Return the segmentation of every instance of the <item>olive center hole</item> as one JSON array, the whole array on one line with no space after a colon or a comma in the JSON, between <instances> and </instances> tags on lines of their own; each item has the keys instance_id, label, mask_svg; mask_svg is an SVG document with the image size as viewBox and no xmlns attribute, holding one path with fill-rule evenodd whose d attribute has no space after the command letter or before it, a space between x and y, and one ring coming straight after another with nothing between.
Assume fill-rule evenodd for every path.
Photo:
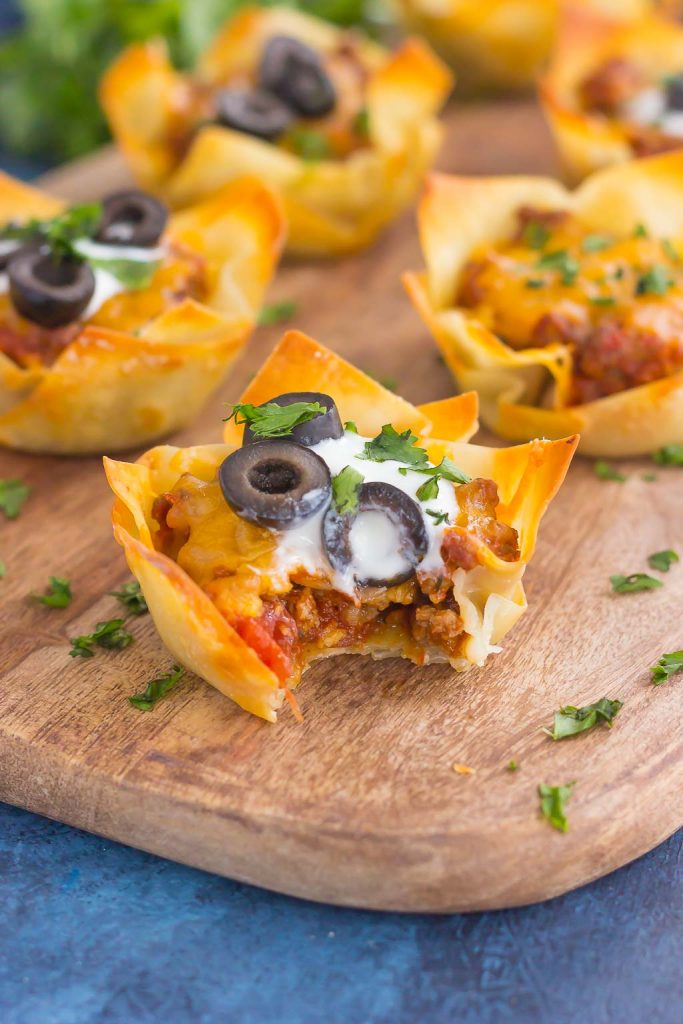
<instances>
[{"instance_id":1,"label":"olive center hole","mask_svg":"<svg viewBox=\"0 0 683 1024\"><path fill-rule=\"evenodd\" d=\"M74 283L78 276L80 264L72 260L56 260L47 254L34 265L34 273L37 279L50 286L57 287L65 287Z\"/></svg>"},{"instance_id":2,"label":"olive center hole","mask_svg":"<svg viewBox=\"0 0 683 1024\"><path fill-rule=\"evenodd\" d=\"M263 493L274 494L284 494L293 490L298 486L301 480L301 475L297 467L288 462L277 460L270 460L258 463L249 470L248 475L249 483L254 489Z\"/></svg>"}]
</instances>

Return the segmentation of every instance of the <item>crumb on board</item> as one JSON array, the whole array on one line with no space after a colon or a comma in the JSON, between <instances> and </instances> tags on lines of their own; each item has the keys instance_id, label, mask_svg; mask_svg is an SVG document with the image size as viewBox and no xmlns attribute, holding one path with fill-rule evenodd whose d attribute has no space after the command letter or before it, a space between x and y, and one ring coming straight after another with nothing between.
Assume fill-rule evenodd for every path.
<instances>
[{"instance_id":1,"label":"crumb on board","mask_svg":"<svg viewBox=\"0 0 683 1024\"><path fill-rule=\"evenodd\" d=\"M452 769L455 773L463 775L471 775L475 773L475 769L464 764L455 761L452 765Z\"/></svg>"}]
</instances>

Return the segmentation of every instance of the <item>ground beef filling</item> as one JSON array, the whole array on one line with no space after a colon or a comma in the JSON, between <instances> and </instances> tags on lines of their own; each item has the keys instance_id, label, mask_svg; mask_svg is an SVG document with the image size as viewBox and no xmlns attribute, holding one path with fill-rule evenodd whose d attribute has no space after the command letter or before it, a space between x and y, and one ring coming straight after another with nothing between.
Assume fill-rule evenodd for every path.
<instances>
[{"instance_id":1,"label":"ground beef filling","mask_svg":"<svg viewBox=\"0 0 683 1024\"><path fill-rule=\"evenodd\" d=\"M573 357L573 374L570 404L580 404L670 376L683 369L683 275L676 242L652 238L635 226L632 238L591 235L568 211L519 208L516 227L509 241L477 249L463 268L457 300L513 348L544 347L555 344L566 345Z\"/></svg>"},{"instance_id":2,"label":"ground beef filling","mask_svg":"<svg viewBox=\"0 0 683 1024\"><path fill-rule=\"evenodd\" d=\"M358 593L359 603L331 589L324 579L318 588L307 582L293 582L290 590L280 596L262 593L262 579L253 567L264 557L263 570L268 574L270 552L275 550L272 532L245 522L227 507L217 484L184 474L172 490L156 496L151 507L155 547L180 564L196 580L237 633L283 683L299 671L313 652L335 649L361 650L375 642L381 648L393 634L407 655L420 662L428 651L438 650L451 659L459 657L465 636L460 607L453 591L457 572L475 570L487 556L487 550L508 562L520 559L517 531L497 518L499 499L496 483L488 479L476 479L455 489L459 508L455 523L444 531L441 552L445 567L439 575L417 572L414 577L394 587L365 587Z\"/></svg>"}]
</instances>

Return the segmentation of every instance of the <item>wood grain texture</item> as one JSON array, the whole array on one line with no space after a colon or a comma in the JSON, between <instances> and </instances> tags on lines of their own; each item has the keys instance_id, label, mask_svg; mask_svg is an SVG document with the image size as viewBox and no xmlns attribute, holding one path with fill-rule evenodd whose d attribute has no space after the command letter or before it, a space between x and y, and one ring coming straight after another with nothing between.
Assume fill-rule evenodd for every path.
<instances>
[{"instance_id":1,"label":"wood grain texture","mask_svg":"<svg viewBox=\"0 0 683 1024\"><path fill-rule=\"evenodd\" d=\"M651 848L683 823L683 731L679 722L682 676L657 689L650 685L648 667L665 651L683 648L683 567L672 568L661 591L619 597L609 594L609 574L647 571L646 556L657 549L683 547L683 473L658 469L656 483L642 481L645 462L627 463L625 484L599 482L589 463L577 461L543 525L537 554L525 577L531 609L486 667L458 677L442 666L419 670L405 662L342 657L311 668L297 694L306 719L300 727L286 710L275 727L248 716L199 680L187 679L149 715L130 708L125 698L171 662L147 617L132 621L135 645L82 662L68 658L68 638L117 613L116 602L105 594L128 576L108 523L111 500L98 459L61 460L0 453L0 476L22 476L35 490L18 521L0 523L0 551L8 570L0 592L0 799L183 862L311 899L389 909L451 911L511 906L546 898L600 876ZM398 378L400 392L415 402L447 396L453 386L399 284L400 271L420 264L412 213L407 215L369 251L336 264L294 264L283 268L270 297L298 300L297 325L366 369ZM442 168L473 173L552 171L555 160L539 114L530 103L464 109L451 114ZM235 399L280 332L260 330L226 386L196 423L173 440L180 444L219 440L223 402ZM626 702L614 727L555 744L540 731L561 703L585 704L606 696ZM126 180L116 154L107 153L49 177L49 185L73 200L95 195ZM577 781L566 836L553 830L538 816L537 784ZM49 573L70 577L76 598L66 611L45 610L26 595L45 586ZM452 772L455 760L476 769L469 777ZM504 769L511 757L521 766L514 775Z\"/></svg>"}]
</instances>

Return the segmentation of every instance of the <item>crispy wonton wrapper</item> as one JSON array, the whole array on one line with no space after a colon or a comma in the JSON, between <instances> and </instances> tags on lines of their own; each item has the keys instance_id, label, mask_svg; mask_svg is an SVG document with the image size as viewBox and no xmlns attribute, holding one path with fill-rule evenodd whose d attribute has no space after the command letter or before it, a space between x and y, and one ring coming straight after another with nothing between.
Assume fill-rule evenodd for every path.
<instances>
[{"instance_id":1,"label":"crispy wonton wrapper","mask_svg":"<svg viewBox=\"0 0 683 1024\"><path fill-rule=\"evenodd\" d=\"M78 454L124 450L159 438L189 422L199 411L249 338L281 249L283 237L283 218L279 202L259 181L244 179L222 189L211 199L171 218L165 235L205 258L209 293L205 304L186 297L140 327L136 324L114 330L87 323L51 366L20 367L0 351L0 444L22 450L63 454ZM0 174L0 220L54 217L63 207L63 202Z\"/></svg>"},{"instance_id":2,"label":"crispy wonton wrapper","mask_svg":"<svg viewBox=\"0 0 683 1024\"><path fill-rule=\"evenodd\" d=\"M568 181L577 182L598 169L628 160L635 156L627 124L623 120L585 109L580 98L580 84L609 60L625 58L655 83L667 73L679 73L683 65L683 27L673 21L651 14L622 23L570 8L565 14L555 50L549 67L539 84L539 96L555 140ZM670 143L660 148L677 148Z\"/></svg>"},{"instance_id":3,"label":"crispy wonton wrapper","mask_svg":"<svg viewBox=\"0 0 683 1024\"><path fill-rule=\"evenodd\" d=\"M549 54L556 31L561 7L561 0L396 0L399 11L408 26L426 36L442 56L451 63L457 72L459 91L478 92L492 90L522 90L531 87ZM649 0L574 0L574 6L578 4L616 18L634 17L648 6Z\"/></svg>"},{"instance_id":4,"label":"crispy wonton wrapper","mask_svg":"<svg viewBox=\"0 0 683 1024\"><path fill-rule=\"evenodd\" d=\"M422 42L409 39L392 55L370 41L359 40L360 57L368 70L367 103L370 145L341 160L308 161L265 141L211 122L199 128L184 154L179 158L172 138L189 80L172 68L162 40L131 47L119 57L104 76L99 94L112 129L140 185L160 195L175 208L197 201L239 175L255 175L282 195L289 224L288 249L301 253L325 255L350 251L366 245L413 199L441 141L441 128L435 115L453 86L451 75ZM343 36L340 29L285 7L245 9L228 22L198 62L193 78L210 88L241 71L254 69L266 38L279 34L296 37L319 51L331 51Z\"/></svg>"},{"instance_id":5,"label":"crispy wonton wrapper","mask_svg":"<svg viewBox=\"0 0 683 1024\"><path fill-rule=\"evenodd\" d=\"M478 391L485 424L503 437L517 441L535 437L560 438L570 433L581 433L580 452L588 455L623 456L646 454L668 443L683 442L683 372L581 405L568 406L573 362L568 348L560 342L539 348L513 349L490 331L470 312L455 305L461 271L474 247L512 235L519 206L568 209L579 216L590 232L629 233L641 222L653 236L683 238L683 151L666 155L619 165L595 174L572 194L552 179L528 177L463 178L434 175L429 182L419 208L421 239L427 267L426 272L405 274L404 281L413 302L432 332L460 388Z\"/></svg>"},{"instance_id":6,"label":"crispy wonton wrapper","mask_svg":"<svg viewBox=\"0 0 683 1024\"><path fill-rule=\"evenodd\" d=\"M576 445L576 437L554 442L536 441L514 448L494 449L466 443L477 428L477 399L471 393L416 408L298 331L287 332L241 399L256 404L289 390L312 390L331 394L337 404L342 420L354 419L360 433L372 437L388 421L398 430L411 428L436 463L446 454L469 474L495 479L499 490L498 517L518 530L521 558L515 562L502 561L481 541L480 566L469 572L459 571L454 594L460 606L467 637L458 669L479 665L524 612L526 601L521 578L534 549L539 521L563 479ZM224 458L240 444L242 429L231 422L226 425L225 444L181 449L165 446L149 450L135 465L104 459L108 480L117 497L113 511L114 533L125 552L131 570L139 581L162 640L176 658L246 710L273 722L286 693L278 679L231 627L207 595L175 562L154 549L151 511L155 496L173 487L181 473L190 471L209 481ZM402 655L402 640L394 634L385 644L368 652L374 655ZM322 656L360 651L326 650Z\"/></svg>"}]
</instances>

